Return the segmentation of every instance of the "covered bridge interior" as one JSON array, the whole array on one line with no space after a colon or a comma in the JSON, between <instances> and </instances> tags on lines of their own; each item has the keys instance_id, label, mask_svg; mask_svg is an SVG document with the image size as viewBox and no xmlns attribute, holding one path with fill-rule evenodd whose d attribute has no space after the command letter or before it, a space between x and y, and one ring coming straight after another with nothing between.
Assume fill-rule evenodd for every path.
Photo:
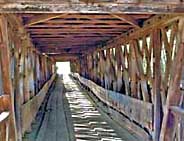
<instances>
[{"instance_id":1,"label":"covered bridge interior","mask_svg":"<svg viewBox=\"0 0 184 141\"><path fill-rule=\"evenodd\" d=\"M31 124L34 120L39 109L46 96L47 93L57 77L56 72L56 62L70 61L72 74L71 77L83 87L92 93L98 100L111 109L108 113L114 120L142 138L142 140L165 141L183 141L184 137L184 29L184 4L182 0L173 0L172 2L161 0L150 0L146 2L143 0L102 0L98 1L92 0L50 1L38 0L32 1L18 0L0 1L0 141L21 141L26 132L31 130Z\"/></svg>"}]
</instances>

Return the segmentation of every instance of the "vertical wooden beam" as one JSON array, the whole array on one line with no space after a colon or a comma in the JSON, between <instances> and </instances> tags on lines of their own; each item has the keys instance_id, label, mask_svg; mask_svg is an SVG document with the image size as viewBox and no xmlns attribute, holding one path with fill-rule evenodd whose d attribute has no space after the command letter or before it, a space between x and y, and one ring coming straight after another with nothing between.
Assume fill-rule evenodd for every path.
<instances>
[{"instance_id":1,"label":"vertical wooden beam","mask_svg":"<svg viewBox=\"0 0 184 141\"><path fill-rule=\"evenodd\" d=\"M25 103L30 99L29 86L29 78L28 74L29 76L28 71L28 47L27 40L23 38L22 41L23 51L25 56L24 57L24 76L23 80L24 84L23 86L24 90L24 103Z\"/></svg>"},{"instance_id":2,"label":"vertical wooden beam","mask_svg":"<svg viewBox=\"0 0 184 141\"><path fill-rule=\"evenodd\" d=\"M11 117L10 122L12 126L11 126L10 130L11 136L9 137L13 140L17 140L16 139L17 134L16 136L15 120L14 103L14 95L12 85L10 70L10 50L8 46L8 34L7 27L8 29L7 19L2 15L0 15L0 45L1 53L0 57L2 72L3 88L4 94L6 94L10 96L10 101L11 101L9 106L11 113Z\"/></svg>"},{"instance_id":3,"label":"vertical wooden beam","mask_svg":"<svg viewBox=\"0 0 184 141\"><path fill-rule=\"evenodd\" d=\"M96 82L97 82L97 52L93 52L93 81Z\"/></svg>"},{"instance_id":4,"label":"vertical wooden beam","mask_svg":"<svg viewBox=\"0 0 184 141\"><path fill-rule=\"evenodd\" d=\"M123 62L122 57L123 54L122 53L121 45L117 45L115 52L116 56L117 64L117 69L119 69L120 71L122 64L122 60Z\"/></svg>"},{"instance_id":5,"label":"vertical wooden beam","mask_svg":"<svg viewBox=\"0 0 184 141\"><path fill-rule=\"evenodd\" d=\"M85 75L86 78L89 79L88 69L87 64L87 55L84 55L83 59L84 58L83 62L84 60L84 66L85 66L87 67L84 67Z\"/></svg>"},{"instance_id":6,"label":"vertical wooden beam","mask_svg":"<svg viewBox=\"0 0 184 141\"><path fill-rule=\"evenodd\" d=\"M159 29L155 29L154 31L153 29L153 34L152 38L153 42L153 47L155 59L154 70L154 82L153 87L154 103L154 137L154 141L159 141L159 138L161 126L161 116L162 118L161 109L161 95L160 91L161 81L161 68L160 64L161 52L161 42L160 31Z\"/></svg>"},{"instance_id":7,"label":"vertical wooden beam","mask_svg":"<svg viewBox=\"0 0 184 141\"><path fill-rule=\"evenodd\" d=\"M131 95L130 89L129 78L129 73L130 67L129 69L130 65L130 56L127 49L127 45L124 45L124 51L123 55L125 56L122 56L122 63L123 75L123 79L125 83L125 87L126 95L132 96ZM126 60L128 64L127 63L127 67L126 69L125 61Z\"/></svg>"},{"instance_id":8,"label":"vertical wooden beam","mask_svg":"<svg viewBox=\"0 0 184 141\"><path fill-rule=\"evenodd\" d=\"M179 31L178 35L179 41L179 45L178 47L176 56L174 61L172 65L171 78L169 87L168 92L167 100L166 101L166 105L164 110L164 114L162 126L160 138L160 141L172 141L174 137L175 134L176 118L169 108L171 106L179 106L180 101L181 97L180 84L183 64L184 48L184 20L182 17L179 22Z\"/></svg>"},{"instance_id":9,"label":"vertical wooden beam","mask_svg":"<svg viewBox=\"0 0 184 141\"><path fill-rule=\"evenodd\" d=\"M122 56L123 56L122 52L121 45L118 45L116 49L116 53L117 67L117 91L120 92L123 84L123 82L122 78L123 80L122 76L123 74L121 73L123 73L121 69L122 65L122 61L124 61Z\"/></svg>"},{"instance_id":10,"label":"vertical wooden beam","mask_svg":"<svg viewBox=\"0 0 184 141\"><path fill-rule=\"evenodd\" d=\"M39 69L40 73L41 78L40 76L41 88L43 86L44 82L44 64L43 66L44 62L44 58L43 60L44 55L43 57L40 53L39 57L40 65L40 71Z\"/></svg>"},{"instance_id":11,"label":"vertical wooden beam","mask_svg":"<svg viewBox=\"0 0 184 141\"><path fill-rule=\"evenodd\" d=\"M39 54L35 52L35 72L34 70L35 75L34 73L35 77L36 85L35 84L36 89L35 89L37 94L38 90L39 92L40 84L40 75L39 71L40 69L39 58Z\"/></svg>"},{"instance_id":12,"label":"vertical wooden beam","mask_svg":"<svg viewBox=\"0 0 184 141\"><path fill-rule=\"evenodd\" d=\"M92 68L93 70L92 66L93 68L92 55L90 53L88 56L88 63L87 61L88 65L88 69L89 73L88 71L89 75L89 78L92 79Z\"/></svg>"},{"instance_id":13,"label":"vertical wooden beam","mask_svg":"<svg viewBox=\"0 0 184 141\"><path fill-rule=\"evenodd\" d=\"M117 91L117 64L116 55L114 51L114 48L116 51L116 46L113 46L115 47L111 49L110 60L110 70L109 75L111 75L112 83L112 89L113 91Z\"/></svg>"},{"instance_id":14,"label":"vertical wooden beam","mask_svg":"<svg viewBox=\"0 0 184 141\"><path fill-rule=\"evenodd\" d=\"M106 89L110 89L111 81L110 66L111 68L110 63L110 49L106 49L106 57L105 64L106 64L105 71L105 87Z\"/></svg>"},{"instance_id":15,"label":"vertical wooden beam","mask_svg":"<svg viewBox=\"0 0 184 141\"><path fill-rule=\"evenodd\" d=\"M131 62L130 66L131 72L130 79L131 77L131 96L135 98L138 98L137 87L137 70L136 59L136 55L134 49L133 51L134 45L134 41L133 39L130 43L131 59L130 64Z\"/></svg>"},{"instance_id":16,"label":"vertical wooden beam","mask_svg":"<svg viewBox=\"0 0 184 141\"><path fill-rule=\"evenodd\" d=\"M179 120L180 124L179 122L179 130L178 137L179 135L178 140L178 141L182 141L184 137L184 116L182 117L180 117ZM184 60L183 62L182 77L181 84L182 88L181 86L182 90L182 99L180 101L180 107L183 108L184 108Z\"/></svg>"},{"instance_id":17,"label":"vertical wooden beam","mask_svg":"<svg viewBox=\"0 0 184 141\"><path fill-rule=\"evenodd\" d=\"M104 56L104 52L103 51L99 51L100 59L98 63L100 73L99 71L100 74L100 78L102 88L104 85L104 75L105 67Z\"/></svg>"},{"instance_id":18,"label":"vertical wooden beam","mask_svg":"<svg viewBox=\"0 0 184 141\"><path fill-rule=\"evenodd\" d=\"M24 55L19 53L19 49L21 49L21 52L20 53L22 53L22 48L20 40L21 36L19 34L18 37L15 43L15 85L14 83L15 87L15 109L16 125L17 135L17 139L21 141L22 139L21 121L21 105L22 105L24 100L23 93L23 89L22 87L23 83L22 68L21 63L24 57Z\"/></svg>"},{"instance_id":19,"label":"vertical wooden beam","mask_svg":"<svg viewBox=\"0 0 184 141\"><path fill-rule=\"evenodd\" d=\"M20 97L20 103L23 104L24 102L24 63L25 53L24 46L22 44L22 40L24 40L24 35L22 33L17 36L21 38L18 39L20 39L19 43L17 39L16 46L17 47L21 48L20 49L18 56L18 60L20 60L16 63L18 63L19 70L18 74L19 72L18 84L19 82L18 86L19 84L18 90L19 88L18 94L20 95L19 99Z\"/></svg>"},{"instance_id":20,"label":"vertical wooden beam","mask_svg":"<svg viewBox=\"0 0 184 141\"><path fill-rule=\"evenodd\" d=\"M29 50L30 64L29 68L30 66L29 71L29 75L30 81L29 79L30 83L30 91L31 93L30 94L32 98L35 94L35 82L34 75L35 65L35 61L34 52L32 47L30 47Z\"/></svg>"}]
</instances>

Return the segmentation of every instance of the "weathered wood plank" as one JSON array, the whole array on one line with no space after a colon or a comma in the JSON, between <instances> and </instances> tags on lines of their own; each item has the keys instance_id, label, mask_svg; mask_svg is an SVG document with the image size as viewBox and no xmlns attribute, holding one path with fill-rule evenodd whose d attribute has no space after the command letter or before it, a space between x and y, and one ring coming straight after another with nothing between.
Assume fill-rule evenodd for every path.
<instances>
[{"instance_id":1,"label":"weathered wood plank","mask_svg":"<svg viewBox=\"0 0 184 141\"><path fill-rule=\"evenodd\" d=\"M153 47L155 59L154 66L154 75L153 90L153 94L154 102L153 100L154 106L154 141L159 141L159 137L161 128L161 120L162 116L161 109L162 104L161 103L161 95L160 91L161 83L161 75L160 66L161 50L160 31L159 29L155 29L152 34L153 34L152 38L153 42Z\"/></svg>"},{"instance_id":2,"label":"weathered wood plank","mask_svg":"<svg viewBox=\"0 0 184 141\"><path fill-rule=\"evenodd\" d=\"M55 75L57 74L53 74L53 75L50 80L49 80L45 83L43 87L38 93L38 94L26 103L22 105L21 110L22 127L22 134L24 134L26 130L30 128L32 122L36 115L36 113L37 113L40 106L45 96L45 95L47 92L52 83L55 78Z\"/></svg>"},{"instance_id":3,"label":"weathered wood plank","mask_svg":"<svg viewBox=\"0 0 184 141\"><path fill-rule=\"evenodd\" d=\"M66 16L68 14L47 14L45 15L46 14L42 15L36 16L32 18L28 21L27 22L25 26L25 27L29 27L29 26L44 22L55 18Z\"/></svg>"},{"instance_id":4,"label":"weathered wood plank","mask_svg":"<svg viewBox=\"0 0 184 141\"><path fill-rule=\"evenodd\" d=\"M163 2L153 1L149 3L145 2L139 3L138 5L134 3L125 2L121 3L103 3L95 4L88 6L87 4L83 3L69 3L67 2L63 3L63 1L50 3L50 2L42 1L41 3L37 2L24 2L26 1L17 3L16 2L1 4L0 12L18 12L23 13L27 12L28 13L45 13L51 12L64 13L74 13L78 12L83 13L111 13L109 12L116 13L142 13L144 14L145 12L150 13L178 13L182 13L183 9L183 2L175 2L177 3L170 2L170 3L165 1Z\"/></svg>"},{"instance_id":5,"label":"weathered wood plank","mask_svg":"<svg viewBox=\"0 0 184 141\"><path fill-rule=\"evenodd\" d=\"M9 45L8 34L8 24L7 19L3 16L1 14L0 19L0 33L1 31L0 40L0 46L1 50L0 55L0 59L1 71L3 75L2 76L3 86L3 90L4 94L9 95L10 103L8 107L8 111L9 110L11 114L10 119L10 124L12 124L11 128L10 129L10 135L9 139L16 140L16 130L15 119L14 102L13 85L11 84L13 84L11 80L10 65L11 67L10 60L10 49L8 45Z\"/></svg>"},{"instance_id":6,"label":"weathered wood plank","mask_svg":"<svg viewBox=\"0 0 184 141\"><path fill-rule=\"evenodd\" d=\"M131 78L130 82L131 81L130 83L131 87L130 85L131 89L131 96L135 98L138 98L138 93L137 80L138 82L137 72L136 57L135 51L133 51L134 45L134 41L133 39L130 43L130 56L131 56L129 64L131 65L129 66L131 71L130 72L130 80Z\"/></svg>"}]
</instances>

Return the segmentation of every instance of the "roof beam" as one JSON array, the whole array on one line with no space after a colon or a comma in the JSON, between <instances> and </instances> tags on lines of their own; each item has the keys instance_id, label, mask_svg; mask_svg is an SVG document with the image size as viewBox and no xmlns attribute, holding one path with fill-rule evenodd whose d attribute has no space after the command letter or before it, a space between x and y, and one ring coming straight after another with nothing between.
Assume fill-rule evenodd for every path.
<instances>
[{"instance_id":1,"label":"roof beam","mask_svg":"<svg viewBox=\"0 0 184 141\"><path fill-rule=\"evenodd\" d=\"M91 5L89 5L82 3L72 3L67 2L63 3L63 1L57 1L57 3L48 1L42 0L43 2L38 3L38 1L29 2L17 0L19 3L14 0L12 0L12 4L11 2L3 3L5 4L0 4L0 11L10 13L10 12L23 13L46 13L51 12L56 13L54 12L61 13L137 13L141 14L150 13L160 13L164 14L173 13L183 13L184 9L184 5L183 1L177 0L172 1L160 0L159 1L153 0L146 2L142 0L138 2L139 1L135 0L135 2L129 1L125 1L121 0L114 2L109 3L109 2Z\"/></svg>"},{"instance_id":2,"label":"roof beam","mask_svg":"<svg viewBox=\"0 0 184 141\"><path fill-rule=\"evenodd\" d=\"M74 49L81 48L85 48L83 49L88 48L92 48L96 47L98 43L96 42L95 42L91 44L86 45L88 44L84 45L86 44L74 45L66 45L64 46L60 44L61 45L39 45L35 47L39 49L40 49L48 47L53 51L55 50L56 51L62 49L72 49L76 48Z\"/></svg>"},{"instance_id":3,"label":"roof beam","mask_svg":"<svg viewBox=\"0 0 184 141\"><path fill-rule=\"evenodd\" d=\"M45 36L49 35L47 36L61 36L59 35L64 36L79 36L88 35L86 36L91 35L119 35L122 33L116 32L118 33L114 32L116 33L112 32L102 34L97 32L84 33L86 32L83 33L82 31L81 33L79 32L70 33L70 34L67 32L63 32L60 34L51 34L45 33L35 34L33 33L29 35L32 36L43 36L41 35Z\"/></svg>"},{"instance_id":4,"label":"roof beam","mask_svg":"<svg viewBox=\"0 0 184 141\"><path fill-rule=\"evenodd\" d=\"M44 14L37 16L32 17L25 25L26 27L30 27L29 26L44 22L52 19L60 17L63 17L69 14L65 13L63 14Z\"/></svg>"},{"instance_id":5,"label":"roof beam","mask_svg":"<svg viewBox=\"0 0 184 141\"><path fill-rule=\"evenodd\" d=\"M54 25L52 24L34 25L28 27L30 28L27 29L34 29L41 28L39 29L48 28L54 28L52 29L57 28L64 28L62 27L67 28L88 28L86 27L95 28L108 28L106 27L115 28L125 28L125 29L133 27L134 26L136 25L131 26L133 25L132 24L130 25L117 25L113 24L103 25L104 24L98 25L94 23L94 24L89 23L91 24L86 24L82 23L77 25L75 25L75 21L73 25L72 24L70 25L66 25L61 23L61 24Z\"/></svg>"},{"instance_id":6,"label":"roof beam","mask_svg":"<svg viewBox=\"0 0 184 141\"><path fill-rule=\"evenodd\" d=\"M55 41L63 41L67 40L72 41L76 40L89 39L89 40L96 39L100 39L109 38L107 37L98 37L94 38L83 36L85 37L82 37L78 36L80 37L76 36L77 37L73 36L68 36L67 38L67 36L63 38L61 37L55 37L51 38L53 37L45 38L46 37L38 38L34 38L36 42L36 40L39 41L47 41L51 42L48 40Z\"/></svg>"},{"instance_id":7,"label":"roof beam","mask_svg":"<svg viewBox=\"0 0 184 141\"><path fill-rule=\"evenodd\" d=\"M58 37L61 38L76 38L74 37L78 38L82 38L85 37L89 38L90 36L90 38L97 37L115 37L118 35L116 34L102 34L98 35L92 34L87 34L73 35L42 35L44 34L40 35L39 34L37 35L31 35L31 38L37 38L35 39L44 38L55 38L53 37L58 38Z\"/></svg>"},{"instance_id":8,"label":"roof beam","mask_svg":"<svg viewBox=\"0 0 184 141\"><path fill-rule=\"evenodd\" d=\"M140 28L140 25L139 27L138 23L135 19L128 15L120 15L122 16L115 14L109 14L112 15L114 17L126 22L132 25L137 28Z\"/></svg>"},{"instance_id":9,"label":"roof beam","mask_svg":"<svg viewBox=\"0 0 184 141\"><path fill-rule=\"evenodd\" d=\"M47 24L57 25L58 24L64 24L62 23L67 24L73 23L84 24L93 24L97 23L110 24L122 24L127 22L122 22L122 20L116 18L117 20L112 19L112 16L111 19L109 17L107 21L107 17L104 21L104 18L97 19L93 19L85 20L79 18L78 20L69 20L65 19L59 20L52 20L44 22Z\"/></svg>"},{"instance_id":10,"label":"roof beam","mask_svg":"<svg viewBox=\"0 0 184 141\"><path fill-rule=\"evenodd\" d=\"M52 56L52 58L56 61L68 61L77 60L78 58L78 56Z\"/></svg>"},{"instance_id":11,"label":"roof beam","mask_svg":"<svg viewBox=\"0 0 184 141\"><path fill-rule=\"evenodd\" d=\"M95 45L100 43L102 41L97 41L99 42L93 42L89 43L87 42L82 44L78 43L66 44L68 43L62 44L57 43L59 44L36 44L37 49L38 48L41 48L48 47L53 49L58 48L72 48L83 47L87 47L92 45L96 46Z\"/></svg>"},{"instance_id":12,"label":"roof beam","mask_svg":"<svg viewBox=\"0 0 184 141\"><path fill-rule=\"evenodd\" d=\"M47 55L52 56L79 56L81 54L79 53L72 53L60 52L52 53L48 52L50 53L46 53Z\"/></svg>"},{"instance_id":13,"label":"roof beam","mask_svg":"<svg viewBox=\"0 0 184 141\"><path fill-rule=\"evenodd\" d=\"M104 32L97 32L99 31L94 32L90 32L90 33L86 31L78 31L70 32L72 31L68 32L55 32L57 33L44 32L38 33L40 32L33 32L33 34L30 30L30 35L72 35L87 34L101 34L99 35L106 34L118 34L118 35L122 33L123 32L112 32L110 31L102 33Z\"/></svg>"},{"instance_id":14,"label":"roof beam","mask_svg":"<svg viewBox=\"0 0 184 141\"><path fill-rule=\"evenodd\" d=\"M46 32L42 31L31 31L31 29L29 33L32 34L40 34L38 35L47 34L55 34L53 35L60 34L88 34L92 33L99 34L122 34L120 33L124 32L124 30L122 31L123 30L113 31L105 30L101 31L97 30L93 30L89 32L88 30L81 30L83 31L79 30L81 31L77 30L73 31L71 30L57 31L58 30L54 31L50 32L52 31L44 31Z\"/></svg>"},{"instance_id":15,"label":"roof beam","mask_svg":"<svg viewBox=\"0 0 184 141\"><path fill-rule=\"evenodd\" d=\"M84 47L84 48L94 45L94 46L98 44L100 44L101 41L97 41L99 42L93 42L89 43L87 42L82 44L78 43L66 44L68 43L62 44L57 43L59 44L36 44L36 47L39 48L43 48L48 47L52 49L56 49L63 48L64 49L69 48L73 48Z\"/></svg>"},{"instance_id":16,"label":"roof beam","mask_svg":"<svg viewBox=\"0 0 184 141\"><path fill-rule=\"evenodd\" d=\"M65 28L63 29L28 29L26 30L31 32L32 33L36 33L34 32L39 33L39 32L42 33L49 33L47 32L52 33L56 33L60 32L58 33L62 32L60 33L65 32L70 32L68 33L73 32L81 32L79 31L84 32L85 31L89 33L92 32L121 32L126 30L128 29L100 29L102 28L98 29L74 29L76 28L72 29L73 28L69 29L70 28L66 29Z\"/></svg>"},{"instance_id":17,"label":"roof beam","mask_svg":"<svg viewBox=\"0 0 184 141\"><path fill-rule=\"evenodd\" d=\"M94 42L90 42L89 44L88 42L81 44L80 43L68 43L68 44L67 43L61 44L61 43L60 44L58 43L57 44L54 44L54 43L53 44L39 44L38 47L47 47L47 46L51 48L54 49L54 48L58 48L58 46L62 47L62 48L67 48L69 46L69 47L76 46L78 47L78 46L89 46L89 45L92 45L95 44ZM62 46L63 46L63 47Z\"/></svg>"},{"instance_id":18,"label":"roof beam","mask_svg":"<svg viewBox=\"0 0 184 141\"><path fill-rule=\"evenodd\" d=\"M80 48L71 48L65 49L67 48L61 48L57 49L57 52L55 49L51 48L47 47L49 48L44 47L40 48L37 48L42 52L43 52L47 54L52 53L50 54L55 53L81 53L87 51L89 49L95 49L95 47L94 46L90 46L90 48L78 47Z\"/></svg>"}]
</instances>

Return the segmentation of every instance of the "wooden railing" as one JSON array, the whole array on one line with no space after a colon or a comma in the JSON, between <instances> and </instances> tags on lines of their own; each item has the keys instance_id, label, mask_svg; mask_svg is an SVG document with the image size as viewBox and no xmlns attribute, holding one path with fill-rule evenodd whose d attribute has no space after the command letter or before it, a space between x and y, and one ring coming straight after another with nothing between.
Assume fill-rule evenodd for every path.
<instances>
[{"instance_id":1,"label":"wooden railing","mask_svg":"<svg viewBox=\"0 0 184 141\"><path fill-rule=\"evenodd\" d=\"M171 114L169 115L173 115L169 118L174 118L175 124L176 122L175 127L175 135L174 140L179 141L183 141L184 137L184 106L183 108L184 104L184 89L182 88L181 89L182 93L181 91L182 96L179 106L171 106L169 107L169 111ZM183 82L182 86L183 88L184 87L184 83Z\"/></svg>"},{"instance_id":2,"label":"wooden railing","mask_svg":"<svg viewBox=\"0 0 184 141\"><path fill-rule=\"evenodd\" d=\"M46 82L37 94L36 96L35 96L27 102L21 106L21 118L22 124L21 122L22 128L22 133L24 136L25 131L26 131L30 128L31 124L35 117L41 104L43 101L45 96L53 82L56 76L55 72L50 79Z\"/></svg>"},{"instance_id":3,"label":"wooden railing","mask_svg":"<svg viewBox=\"0 0 184 141\"><path fill-rule=\"evenodd\" d=\"M183 141L184 137L184 109L180 107L176 106L170 106L170 112L173 114L170 114L174 116L171 118L174 118L176 123L175 126L176 124L175 129L175 136L174 140L181 141Z\"/></svg>"},{"instance_id":4,"label":"wooden railing","mask_svg":"<svg viewBox=\"0 0 184 141\"><path fill-rule=\"evenodd\" d=\"M9 105L10 99L8 95L3 95L1 96L0 97L0 141L9 141L10 137L10 116L9 107L8 109Z\"/></svg>"},{"instance_id":5,"label":"wooden railing","mask_svg":"<svg viewBox=\"0 0 184 141\"><path fill-rule=\"evenodd\" d=\"M76 73L75 73L71 75L71 76L77 79L81 83L85 86L89 88L98 99L110 107L114 109L120 113L126 116L132 122L139 126L138 124L142 124L140 125L149 132L149 135L143 134L141 135L143 135L146 141L152 133L153 129L152 124L153 126L153 104L148 102L143 101L138 99L133 98L129 96L109 90L103 88L92 81L85 78ZM139 134L141 134L140 132L134 131L137 132Z\"/></svg>"}]
</instances>

